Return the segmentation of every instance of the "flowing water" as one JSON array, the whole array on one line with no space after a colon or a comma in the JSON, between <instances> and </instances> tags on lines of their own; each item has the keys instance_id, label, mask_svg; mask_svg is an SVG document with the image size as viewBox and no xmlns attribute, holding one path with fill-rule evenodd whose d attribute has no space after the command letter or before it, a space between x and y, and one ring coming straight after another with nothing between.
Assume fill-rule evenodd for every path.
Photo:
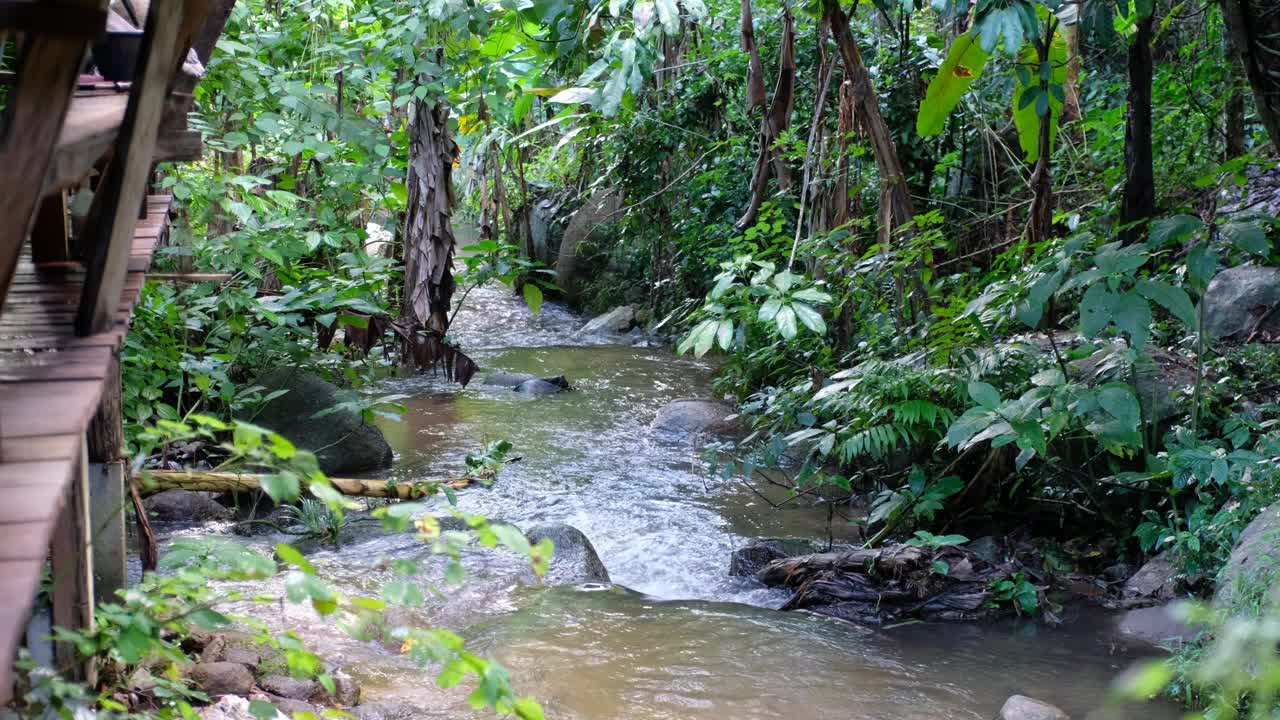
<instances>
[{"instance_id":1,"label":"flowing water","mask_svg":"<svg viewBox=\"0 0 1280 720\"><path fill-rule=\"evenodd\" d=\"M538 697L551 718L594 720L628 719L813 718L890 719L991 718L1009 694L1022 693L1057 704L1076 717L1154 718L1178 716L1167 707L1107 707L1107 687L1135 658L1113 640L1110 617L1073 610L1059 629L1028 622L990 626L921 624L874 630L806 614L773 611L785 596L726 574L730 552L757 536L824 536L825 514L799 505L774 509L737 480L713 479L700 467L695 447L656 436L647 428L659 407L675 398L708 396L711 366L656 347L633 346L629 337L608 342L573 337L583 319L549 302L536 318L503 288L474 291L456 322L457 337L485 370L568 376L574 391L534 398L476 382L464 390L430 377L388 381L377 391L409 395L404 421L382 426L398 455L392 475L401 480L455 475L484 439L509 439L522 459L505 470L494 488L460 492L461 508L521 525L564 521L590 537L613 578L614 586L536 588L517 581L511 562L497 561L470 568L473 582L411 618L450 627L465 635L472 648L505 664L520 692ZM364 683L366 700L401 699L428 710L423 718L484 717L468 709L463 692L441 690L393 648L350 640L302 606L257 608L253 613L280 629L296 629L324 655L341 663ZM374 594L391 578L383 559L422 552L411 536L379 538L312 557L318 569L341 589Z\"/></svg>"}]
</instances>

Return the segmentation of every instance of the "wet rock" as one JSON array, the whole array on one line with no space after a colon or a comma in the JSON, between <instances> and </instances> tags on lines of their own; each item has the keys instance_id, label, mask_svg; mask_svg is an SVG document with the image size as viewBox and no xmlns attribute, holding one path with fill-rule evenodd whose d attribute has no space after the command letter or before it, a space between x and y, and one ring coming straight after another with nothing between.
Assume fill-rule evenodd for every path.
<instances>
[{"instance_id":1,"label":"wet rock","mask_svg":"<svg viewBox=\"0 0 1280 720\"><path fill-rule=\"evenodd\" d=\"M1256 602L1264 596L1280 575L1280 502L1264 509L1245 529L1217 578L1217 586L1213 600L1214 608L1228 612L1235 612Z\"/></svg>"},{"instance_id":2,"label":"wet rock","mask_svg":"<svg viewBox=\"0 0 1280 720\"><path fill-rule=\"evenodd\" d=\"M690 399L680 399L667 404L660 409L652 424L653 429L667 433L684 436L698 434L721 435L733 435L739 431L740 424L736 416L736 409L725 403L710 400Z\"/></svg>"},{"instance_id":3,"label":"wet rock","mask_svg":"<svg viewBox=\"0 0 1280 720\"><path fill-rule=\"evenodd\" d=\"M1280 316L1270 311L1280 302L1280 268L1246 265L1226 269L1218 274L1209 285L1204 297L1205 328L1214 338L1244 340L1256 329L1267 339L1280 339Z\"/></svg>"},{"instance_id":4,"label":"wet rock","mask_svg":"<svg viewBox=\"0 0 1280 720\"><path fill-rule=\"evenodd\" d=\"M320 717L321 709L315 705L306 701L275 696L268 694L264 695L256 694L250 697L255 700L263 700L269 702L281 713L292 718L297 713L310 713L316 717Z\"/></svg>"},{"instance_id":5,"label":"wet rock","mask_svg":"<svg viewBox=\"0 0 1280 720\"><path fill-rule=\"evenodd\" d=\"M223 651L221 659L225 661L232 662L244 665L252 670L256 670L263 660L263 653L256 649L245 647L230 647Z\"/></svg>"},{"instance_id":6,"label":"wet rock","mask_svg":"<svg viewBox=\"0 0 1280 720\"><path fill-rule=\"evenodd\" d=\"M580 296L590 268L581 256L587 246L599 240L604 234L604 229L614 220L622 205L622 193L610 188L599 188L570 219L561 242L556 264L557 284L571 301L577 300Z\"/></svg>"},{"instance_id":7,"label":"wet rock","mask_svg":"<svg viewBox=\"0 0 1280 720\"><path fill-rule=\"evenodd\" d=\"M203 492L177 490L166 490L147 497L143 502L149 516L154 519L164 521L201 521L230 518L232 512Z\"/></svg>"},{"instance_id":8,"label":"wet rock","mask_svg":"<svg viewBox=\"0 0 1280 720\"><path fill-rule=\"evenodd\" d=\"M1161 553L1148 561L1131 577L1124 583L1123 596L1130 600L1146 600L1164 602L1173 599L1177 590L1177 578L1179 571L1166 553Z\"/></svg>"},{"instance_id":9,"label":"wet rock","mask_svg":"<svg viewBox=\"0 0 1280 720\"><path fill-rule=\"evenodd\" d=\"M1021 695L1014 695L1007 699L996 720L1070 720L1068 715L1063 711L1055 706Z\"/></svg>"},{"instance_id":10,"label":"wet rock","mask_svg":"<svg viewBox=\"0 0 1280 720\"><path fill-rule=\"evenodd\" d=\"M485 377L481 383L486 386L514 388L525 382L537 379L535 375L523 373L518 373L496 372Z\"/></svg>"},{"instance_id":11,"label":"wet rock","mask_svg":"<svg viewBox=\"0 0 1280 720\"><path fill-rule=\"evenodd\" d=\"M590 541L581 531L569 525L556 523L535 526L526 531L526 536L533 545L545 538L550 538L554 545L554 553L543 582L548 585L558 585L596 583L610 583L610 578L607 570Z\"/></svg>"},{"instance_id":12,"label":"wet rock","mask_svg":"<svg viewBox=\"0 0 1280 720\"><path fill-rule=\"evenodd\" d=\"M199 710L199 717L203 720L257 720L250 710L250 700L246 698L228 694L218 698L214 703ZM277 720L288 720L287 716L278 712L276 716Z\"/></svg>"},{"instance_id":13,"label":"wet rock","mask_svg":"<svg viewBox=\"0 0 1280 720\"><path fill-rule=\"evenodd\" d=\"M361 689L358 683L349 675L341 671L336 671L331 674L336 688L332 697L333 701L342 706L349 707L358 705L361 697Z\"/></svg>"},{"instance_id":14,"label":"wet rock","mask_svg":"<svg viewBox=\"0 0 1280 720\"><path fill-rule=\"evenodd\" d=\"M1106 581L1113 583L1125 582L1131 575L1131 567L1127 564L1122 562L1110 565L1103 570L1103 576Z\"/></svg>"},{"instance_id":15,"label":"wet rock","mask_svg":"<svg viewBox=\"0 0 1280 720\"><path fill-rule=\"evenodd\" d=\"M562 375L552 378L526 380L513 388L517 392L529 395L542 395L559 393L570 389L567 379Z\"/></svg>"},{"instance_id":16,"label":"wet rock","mask_svg":"<svg viewBox=\"0 0 1280 720\"><path fill-rule=\"evenodd\" d=\"M1151 409L1153 417L1160 423L1186 413L1186 404L1174 396L1175 390L1192 387L1195 379L1195 370L1190 360L1159 347L1149 346L1145 353L1150 362L1139 364L1137 371L1137 389L1146 407ZM1114 360L1116 353L1127 352L1127 346L1119 341L1090 356L1071 363L1071 367L1082 374L1086 382L1095 385L1114 380L1128 382L1128 378L1116 375L1118 364Z\"/></svg>"},{"instance_id":17,"label":"wet rock","mask_svg":"<svg viewBox=\"0 0 1280 720\"><path fill-rule=\"evenodd\" d=\"M287 676L272 675L262 678L258 681L263 690L280 697L295 700L307 700L323 691L319 683L313 680L295 678Z\"/></svg>"},{"instance_id":18,"label":"wet rock","mask_svg":"<svg viewBox=\"0 0 1280 720\"><path fill-rule=\"evenodd\" d=\"M1159 646L1174 647L1193 642L1199 631L1181 620L1176 610L1176 605L1171 604L1130 610L1119 616L1116 627L1119 635L1126 639Z\"/></svg>"},{"instance_id":19,"label":"wet rock","mask_svg":"<svg viewBox=\"0 0 1280 720\"><path fill-rule=\"evenodd\" d=\"M421 710L409 704L401 702L378 702L360 705L351 709L351 714L358 720L414 720L425 715Z\"/></svg>"},{"instance_id":20,"label":"wet rock","mask_svg":"<svg viewBox=\"0 0 1280 720\"><path fill-rule=\"evenodd\" d=\"M198 663L183 667L183 674L191 680L196 687L210 696L221 695L247 695L254 687L254 678L247 666L238 663L223 661Z\"/></svg>"},{"instance_id":21,"label":"wet rock","mask_svg":"<svg viewBox=\"0 0 1280 720\"><path fill-rule=\"evenodd\" d=\"M820 544L809 539L801 538L763 538L755 540L743 547L734 550L731 555L729 573L731 577L754 576L767 565L773 561L821 551Z\"/></svg>"},{"instance_id":22,"label":"wet rock","mask_svg":"<svg viewBox=\"0 0 1280 720\"><path fill-rule=\"evenodd\" d=\"M264 395L285 389L286 393L271 400L257 414L242 418L279 433L301 448L315 452L322 472L331 475L379 469L392 465L393 453L379 429L363 420L361 416L345 408L316 417L320 413L341 403L340 388L312 374L297 368L281 368L268 372L253 383L264 388Z\"/></svg>"},{"instance_id":23,"label":"wet rock","mask_svg":"<svg viewBox=\"0 0 1280 720\"><path fill-rule=\"evenodd\" d=\"M965 547L986 562L993 564L998 564L1003 561L1004 550L999 540L993 536L983 536L972 541L966 544Z\"/></svg>"},{"instance_id":24,"label":"wet rock","mask_svg":"<svg viewBox=\"0 0 1280 720\"><path fill-rule=\"evenodd\" d=\"M604 314L595 317L574 334L578 337L603 334L623 334L630 330L635 324L635 312L631 306L620 306Z\"/></svg>"}]
</instances>

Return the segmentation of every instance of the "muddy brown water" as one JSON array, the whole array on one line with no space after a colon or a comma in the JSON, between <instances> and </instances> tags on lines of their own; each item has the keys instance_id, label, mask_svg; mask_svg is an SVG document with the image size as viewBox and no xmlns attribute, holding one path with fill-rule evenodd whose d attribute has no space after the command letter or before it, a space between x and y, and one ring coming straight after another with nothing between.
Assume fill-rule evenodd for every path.
<instances>
[{"instance_id":1,"label":"muddy brown water","mask_svg":"<svg viewBox=\"0 0 1280 720\"><path fill-rule=\"evenodd\" d=\"M509 439L522 459L504 471L494 489L460 492L461 509L524 525L561 521L581 529L594 543L616 585L543 588L522 584L507 561L470 567L472 582L407 621L439 624L461 632L473 648L507 667L519 692L539 698L550 718L582 720L809 719L887 719L992 718L1008 695L1022 693L1056 704L1077 718L1175 718L1180 713L1165 705L1119 707L1108 702L1110 684L1140 653L1115 639L1112 618L1094 611L1069 610L1061 628L1028 621L979 626L913 624L874 630L820 617L774 610L786 596L726 573L731 551L758 536L823 536L826 514L801 504L773 510L736 479L709 478L692 446L656 436L647 428L659 407L675 398L708 396L711 366L656 347L635 347L632 338L575 338L583 319L550 302L537 317L500 287L475 291L456 322L457 338L485 370L568 376L573 392L531 398L477 381L464 390L427 376L386 382L376 392L408 394L404 420L382 425L398 456L390 475L399 479L439 477L458 472L467 453L477 451L485 439ZM468 709L465 692L438 690L429 675L390 647L352 640L303 605L239 606L279 630L294 629L322 655L340 663L364 683L366 700L404 700L422 708L425 718L486 717ZM412 538L397 535L314 555L319 572L344 593L376 594L391 578L384 559L421 553ZM278 584L254 588L258 592L279 592Z\"/></svg>"}]
</instances>

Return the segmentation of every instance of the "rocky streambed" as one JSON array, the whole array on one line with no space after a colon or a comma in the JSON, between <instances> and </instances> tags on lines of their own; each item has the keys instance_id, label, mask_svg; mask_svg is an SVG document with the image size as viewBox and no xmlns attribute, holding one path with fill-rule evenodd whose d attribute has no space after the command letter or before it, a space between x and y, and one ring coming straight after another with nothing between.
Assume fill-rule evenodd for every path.
<instances>
[{"instance_id":1,"label":"rocky streambed","mask_svg":"<svg viewBox=\"0 0 1280 720\"><path fill-rule=\"evenodd\" d=\"M428 602L396 616L403 624L449 628L462 635L472 649L504 664L520 692L538 697L550 717L575 719L826 718L992 718L1017 694L1051 704L1072 718L1174 718L1177 709L1162 706L1114 707L1107 700L1111 681L1149 647L1119 637L1116 617L1093 608L1067 606L1057 626L1016 618L981 624L919 622L917 615L876 628L811 613L779 611L797 588L770 587L749 573L730 574L730 558L762 538L826 538L826 515L796 502L775 510L735 478L709 477L684 426L653 428L664 408L681 399L710 397L708 364L680 357L616 326L599 334L578 332L587 321L550 302L537 317L499 288L478 289L458 319L459 339L487 373L508 373L517 384L473 382L465 391L428 376L386 382L376 392L408 395L404 420L381 425L396 457L387 479L410 480L454 475L485 440L508 439L522 459L506 468L492 489L468 489L457 496L462 510L515 524L534 538L554 532L564 572L539 585L511 553L467 552L468 583L451 589L436 563L415 578ZM395 646L350 637L304 604L246 604L228 610L254 616L276 631L292 630L361 687L361 705L423 718L485 717L467 706L465 690L441 690ZM376 595L394 579L393 560L424 555L424 546L412 534L351 533L342 547L315 547L307 559L343 593ZM566 376L570 391L517 392L518 383ZM253 587L255 593L284 594L279 580ZM853 542L854 530L836 525L834 542ZM425 500L427 512L445 514L444 500ZM242 538L269 547L272 538Z\"/></svg>"}]
</instances>

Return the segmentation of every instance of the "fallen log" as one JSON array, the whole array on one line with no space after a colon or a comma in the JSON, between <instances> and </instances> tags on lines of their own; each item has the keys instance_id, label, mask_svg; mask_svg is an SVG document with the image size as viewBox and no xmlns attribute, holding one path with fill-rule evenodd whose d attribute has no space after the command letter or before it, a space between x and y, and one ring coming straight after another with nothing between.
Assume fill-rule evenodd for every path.
<instances>
[{"instance_id":1,"label":"fallen log","mask_svg":"<svg viewBox=\"0 0 1280 720\"><path fill-rule=\"evenodd\" d=\"M1009 608L998 603L992 589L992 583L1010 576L1018 567L1013 564L992 565L965 548L949 546L933 550L918 546L893 545L875 549L861 548L799 556L773 561L756 575L766 585L793 588L794 596L780 609L787 610L803 609L866 624L880 624L909 619L932 621L983 619L1006 613Z\"/></svg>"},{"instance_id":2,"label":"fallen log","mask_svg":"<svg viewBox=\"0 0 1280 720\"><path fill-rule=\"evenodd\" d=\"M176 490L226 492L241 492L261 489L262 475L252 473L144 470L139 484L141 492L145 495L167 490ZM476 483L489 484L494 480L491 474L473 474L451 479L429 480L413 482L397 482L373 479L329 478L329 483L341 493L351 496L410 499L416 499L446 488L459 491Z\"/></svg>"}]
</instances>

